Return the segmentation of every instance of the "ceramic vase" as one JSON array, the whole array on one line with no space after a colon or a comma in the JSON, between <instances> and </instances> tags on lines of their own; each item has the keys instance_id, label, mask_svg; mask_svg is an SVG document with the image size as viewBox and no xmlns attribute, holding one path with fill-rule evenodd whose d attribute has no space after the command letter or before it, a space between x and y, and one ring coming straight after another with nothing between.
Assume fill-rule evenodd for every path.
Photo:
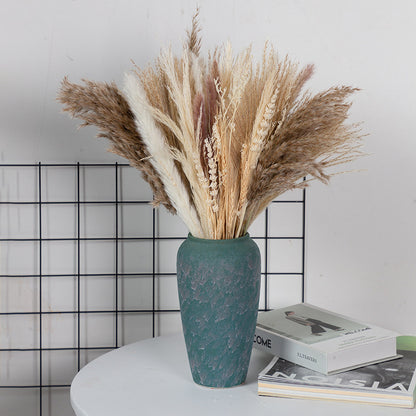
<instances>
[{"instance_id":1,"label":"ceramic vase","mask_svg":"<svg viewBox=\"0 0 416 416\"><path fill-rule=\"evenodd\" d=\"M204 386L221 388L239 385L245 381L252 349L259 302L261 260L258 247L248 234L240 238L225 240L213 240L196 238L191 235L182 243L177 254L177 275L182 324L189 362L193 379L196 383Z\"/></svg>"}]
</instances>

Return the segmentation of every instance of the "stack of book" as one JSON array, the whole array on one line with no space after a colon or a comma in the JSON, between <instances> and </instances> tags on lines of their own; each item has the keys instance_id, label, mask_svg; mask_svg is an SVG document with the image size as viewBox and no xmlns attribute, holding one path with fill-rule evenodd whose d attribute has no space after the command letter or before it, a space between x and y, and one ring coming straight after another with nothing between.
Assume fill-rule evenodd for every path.
<instances>
[{"instance_id":1,"label":"stack of book","mask_svg":"<svg viewBox=\"0 0 416 416\"><path fill-rule=\"evenodd\" d=\"M258 375L258 391L259 395L298 398L321 399L366 403L409 408L414 407L416 390L416 337L397 336L395 332L356 321L349 318L308 304L304 303L259 314L254 343L256 348L274 353L274 357L267 367Z\"/></svg>"}]
</instances>

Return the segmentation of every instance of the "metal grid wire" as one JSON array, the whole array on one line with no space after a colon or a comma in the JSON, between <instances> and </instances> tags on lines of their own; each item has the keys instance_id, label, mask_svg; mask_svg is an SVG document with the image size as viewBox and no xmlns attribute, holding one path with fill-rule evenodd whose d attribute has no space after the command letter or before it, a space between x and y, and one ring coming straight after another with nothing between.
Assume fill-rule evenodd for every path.
<instances>
[{"instance_id":1,"label":"metal grid wire","mask_svg":"<svg viewBox=\"0 0 416 416\"><path fill-rule=\"evenodd\" d=\"M3 228L0 232L0 242L4 257L8 255L7 245L17 245L18 256L25 253L19 254L19 244L32 244L36 259L30 273L18 273L10 269L0 268L0 284L3 291L8 287L1 283L9 279L34 279L36 287L32 289L37 296L32 309L15 310L13 296L6 293L2 296L9 297L10 303L6 310L2 306L0 318L4 320L20 317L36 320L34 345L12 345L8 349L2 344L0 354L19 354L32 353L31 366L37 379L29 383L19 381L12 384L3 374L0 380L0 396L14 389L28 389L36 392L36 414L43 416L52 412L44 396L51 391L68 388L74 375L71 371L64 383L54 383L47 375L44 363L46 354L65 351L74 353L76 364L75 372L89 361L88 352L93 351L95 356L123 345L129 338L124 336L125 327L120 324L122 316L129 314L149 316L147 334L153 337L159 335L157 324L160 314L179 314L179 308L161 308L158 301L159 280L164 277L175 276L174 270L159 270L158 245L162 242L174 241L176 245L186 238L186 233L179 236L161 236L158 224L157 211L149 205L150 199L123 199L123 170L132 168L125 164L46 164L0 164L0 178L2 189L17 187L5 172L10 169L18 171L30 169L34 178L29 186L29 199L16 197L14 192L0 196L0 208L3 212ZM299 284L298 301L305 301L305 190L299 192L300 198L274 201L265 212L253 238L262 248L262 292L260 310L267 310L271 307L269 286L273 276L297 277ZM83 281L89 278L112 279L114 294L114 302L111 308L91 309L83 299ZM44 306L45 279L57 281L71 277L74 281L72 293L74 307L66 310ZM90 345L82 340L84 335L83 321L89 314L110 316L113 322L112 335L105 345ZM129 308L123 303L122 279L129 278L139 279L143 277L150 279L151 293L151 305L147 301L144 307ZM47 235L44 224L46 215L52 215L49 207L70 206L74 211L74 236ZM66 315L73 317L74 337L73 345L51 346L45 340L45 334L49 329L49 317ZM278 235L275 230L269 232L275 206L284 204L300 207L296 235ZM114 216L111 235L102 236L88 235L84 209L88 207L110 207ZM97 168L103 169L113 177L111 188L112 198L88 199L85 180L86 172ZM137 220L150 222L151 235L125 235L123 227L123 209L127 206L146 206L151 214ZM84 245L97 242L111 243L112 259L112 270L92 272L85 266L88 255ZM297 270L277 270L271 264L271 252L275 250L273 242L286 241L299 247L296 254L300 257ZM126 271L124 265L123 244L131 242L146 242L150 251L149 266L144 272L139 269ZM53 254L47 248L61 243L72 243L73 273L58 273L47 270L48 256ZM62 185L73 187L73 198L56 198L45 193L47 170L49 175L60 169L69 169L74 180ZM9 214L25 206L32 207L35 235L31 236L4 229ZM55 294L66 289L58 285Z\"/></svg>"}]
</instances>

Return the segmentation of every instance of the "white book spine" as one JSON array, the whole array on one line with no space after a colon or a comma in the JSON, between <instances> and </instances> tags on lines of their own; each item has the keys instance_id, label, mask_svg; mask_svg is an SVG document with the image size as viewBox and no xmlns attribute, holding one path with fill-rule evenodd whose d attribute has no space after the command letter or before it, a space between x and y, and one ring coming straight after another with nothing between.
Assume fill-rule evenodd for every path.
<instances>
[{"instance_id":1,"label":"white book spine","mask_svg":"<svg viewBox=\"0 0 416 416\"><path fill-rule=\"evenodd\" d=\"M328 372L327 363L327 358L325 354L314 349L307 345L299 343L293 340L275 334L260 327L256 327L254 339L254 347L260 350L266 351L292 362L313 370L324 374Z\"/></svg>"}]
</instances>

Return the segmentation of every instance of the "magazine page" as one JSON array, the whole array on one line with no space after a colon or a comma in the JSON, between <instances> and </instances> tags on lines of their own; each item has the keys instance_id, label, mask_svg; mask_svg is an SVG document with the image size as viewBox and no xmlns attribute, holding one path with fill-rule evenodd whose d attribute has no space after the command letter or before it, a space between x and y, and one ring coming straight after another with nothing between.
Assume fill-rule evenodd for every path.
<instances>
[{"instance_id":1,"label":"magazine page","mask_svg":"<svg viewBox=\"0 0 416 416\"><path fill-rule=\"evenodd\" d=\"M334 388L357 389L362 390L379 391L401 394L412 394L414 390L416 381L415 377L416 365L416 351L402 350L398 350L404 356L398 359L368 366L338 374L327 376L276 357L269 365L259 376L259 380L272 382L280 384L292 384L308 386L324 386Z\"/></svg>"}]
</instances>

